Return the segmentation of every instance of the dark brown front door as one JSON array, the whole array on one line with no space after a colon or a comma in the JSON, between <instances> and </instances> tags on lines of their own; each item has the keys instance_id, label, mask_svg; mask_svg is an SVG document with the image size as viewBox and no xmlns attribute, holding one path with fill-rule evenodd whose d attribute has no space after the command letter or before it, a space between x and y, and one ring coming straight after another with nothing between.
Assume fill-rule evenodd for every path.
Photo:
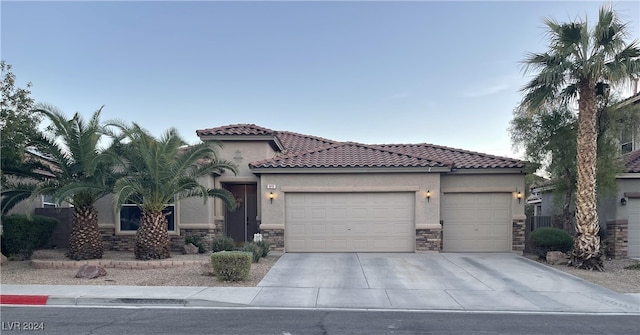
<instances>
[{"instance_id":1,"label":"dark brown front door","mask_svg":"<svg viewBox=\"0 0 640 335\"><path fill-rule=\"evenodd\" d=\"M257 188L256 184L225 184L224 188L231 192L234 196L238 205L235 211L226 210L225 221L226 234L237 242L249 242L253 240L253 235L258 232L256 217L257 215Z\"/></svg>"}]
</instances>

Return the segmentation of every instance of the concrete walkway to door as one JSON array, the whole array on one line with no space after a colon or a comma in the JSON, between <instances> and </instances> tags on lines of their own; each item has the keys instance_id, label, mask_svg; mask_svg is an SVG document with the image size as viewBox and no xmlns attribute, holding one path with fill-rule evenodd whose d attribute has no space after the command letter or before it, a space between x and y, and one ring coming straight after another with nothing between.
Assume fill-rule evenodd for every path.
<instances>
[{"instance_id":1,"label":"concrete walkway to door","mask_svg":"<svg viewBox=\"0 0 640 335\"><path fill-rule=\"evenodd\" d=\"M285 253L258 285L261 289L250 304L261 306L296 307L419 309L440 310L549 312L601 313L640 313L640 296L620 294L517 255L506 253L385 254L375 253Z\"/></svg>"}]
</instances>

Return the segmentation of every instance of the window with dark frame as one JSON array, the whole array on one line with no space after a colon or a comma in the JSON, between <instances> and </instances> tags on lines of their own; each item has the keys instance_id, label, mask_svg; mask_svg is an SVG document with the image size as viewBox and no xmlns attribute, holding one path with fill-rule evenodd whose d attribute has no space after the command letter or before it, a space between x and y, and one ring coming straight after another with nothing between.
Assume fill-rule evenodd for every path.
<instances>
[{"instance_id":1,"label":"window with dark frame","mask_svg":"<svg viewBox=\"0 0 640 335\"><path fill-rule=\"evenodd\" d=\"M142 215L142 211L137 205L130 203L126 203L121 206L120 213L120 231L137 231L140 225L140 220ZM167 204L162 213L166 216L167 220L167 228L169 232L175 231L175 204Z\"/></svg>"}]
</instances>

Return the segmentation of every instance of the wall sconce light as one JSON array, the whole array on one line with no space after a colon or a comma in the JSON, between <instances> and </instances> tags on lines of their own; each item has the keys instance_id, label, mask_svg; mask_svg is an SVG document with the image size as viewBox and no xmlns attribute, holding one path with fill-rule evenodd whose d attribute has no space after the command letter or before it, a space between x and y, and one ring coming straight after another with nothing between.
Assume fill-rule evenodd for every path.
<instances>
[{"instance_id":1,"label":"wall sconce light","mask_svg":"<svg viewBox=\"0 0 640 335\"><path fill-rule=\"evenodd\" d=\"M425 194L426 197L428 202L430 202L431 193L429 189Z\"/></svg>"},{"instance_id":2,"label":"wall sconce light","mask_svg":"<svg viewBox=\"0 0 640 335\"><path fill-rule=\"evenodd\" d=\"M517 198L519 203L521 203L521 200L523 196L521 192L519 190L516 195Z\"/></svg>"},{"instance_id":3,"label":"wall sconce light","mask_svg":"<svg viewBox=\"0 0 640 335\"><path fill-rule=\"evenodd\" d=\"M624 198L621 198L620 202L621 206L626 206L627 202L626 198L622 197Z\"/></svg>"},{"instance_id":4,"label":"wall sconce light","mask_svg":"<svg viewBox=\"0 0 640 335\"><path fill-rule=\"evenodd\" d=\"M270 192L268 197L269 197L271 205L273 202L273 200L275 196L274 196L273 192Z\"/></svg>"}]
</instances>

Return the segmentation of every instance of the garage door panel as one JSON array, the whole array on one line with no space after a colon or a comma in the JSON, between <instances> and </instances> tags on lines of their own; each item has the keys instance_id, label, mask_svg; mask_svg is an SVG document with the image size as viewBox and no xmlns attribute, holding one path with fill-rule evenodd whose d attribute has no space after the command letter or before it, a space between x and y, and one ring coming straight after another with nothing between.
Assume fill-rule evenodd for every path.
<instances>
[{"instance_id":1,"label":"garage door panel","mask_svg":"<svg viewBox=\"0 0 640 335\"><path fill-rule=\"evenodd\" d=\"M443 198L443 250L449 252L502 252L510 250L511 238L511 196L507 193L446 193Z\"/></svg>"},{"instance_id":2,"label":"garage door panel","mask_svg":"<svg viewBox=\"0 0 640 335\"><path fill-rule=\"evenodd\" d=\"M387 251L410 252L415 251L415 232L414 213L415 193L291 193L286 195L285 247L287 251L296 252L328 252Z\"/></svg>"}]
</instances>

